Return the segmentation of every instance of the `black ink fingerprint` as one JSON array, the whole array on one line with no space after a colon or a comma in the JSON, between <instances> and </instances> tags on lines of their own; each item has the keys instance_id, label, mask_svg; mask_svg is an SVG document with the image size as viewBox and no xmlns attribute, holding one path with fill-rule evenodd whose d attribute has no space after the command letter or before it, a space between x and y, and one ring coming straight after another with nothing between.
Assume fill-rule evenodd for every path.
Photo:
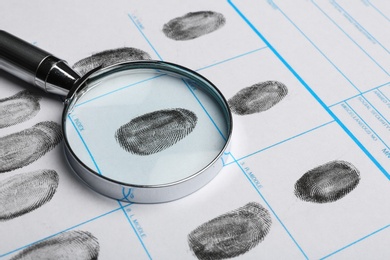
<instances>
[{"instance_id":1,"label":"black ink fingerprint","mask_svg":"<svg viewBox=\"0 0 390 260\"><path fill-rule=\"evenodd\" d=\"M168 38L179 41L189 40L197 38L215 31L221 28L226 22L225 17L221 14L216 12L210 11L200 11L198 12L191 12L184 15L180 17L175 18L171 20L163 26L163 32Z\"/></svg>"},{"instance_id":2,"label":"black ink fingerprint","mask_svg":"<svg viewBox=\"0 0 390 260\"><path fill-rule=\"evenodd\" d=\"M267 110L279 102L287 95L288 91L287 87L283 83L276 81L267 81L252 85L241 90L228 101L228 103L233 113L240 115L247 115L262 112Z\"/></svg>"},{"instance_id":3,"label":"black ink fingerprint","mask_svg":"<svg viewBox=\"0 0 390 260\"><path fill-rule=\"evenodd\" d=\"M271 227L272 221L269 212L258 203L252 202L240 208L217 217L203 224L191 232L188 236L188 242L191 249L199 260L219 259L223 259L235 257L244 254L264 240Z\"/></svg>"},{"instance_id":4,"label":"black ink fingerprint","mask_svg":"<svg viewBox=\"0 0 390 260\"><path fill-rule=\"evenodd\" d=\"M70 259L81 260L94 260L98 259L100 248L98 240L90 232L82 231L68 231L33 245L25 249L15 256L10 260L45 259L68 260Z\"/></svg>"},{"instance_id":5,"label":"black ink fingerprint","mask_svg":"<svg viewBox=\"0 0 390 260\"><path fill-rule=\"evenodd\" d=\"M19 174L10 177L0 182L0 221L9 220L21 216L38 208L50 201L54 195L58 186L59 181L58 174L53 170L41 170L37 171Z\"/></svg>"},{"instance_id":6,"label":"black ink fingerprint","mask_svg":"<svg viewBox=\"0 0 390 260\"><path fill-rule=\"evenodd\" d=\"M128 123L120 127L116 132L115 137L120 146L127 151L139 155L150 155L161 151L170 147L191 133L195 127L197 122L197 116L189 110L178 108L173 109L161 110L142 115L133 119Z\"/></svg>"},{"instance_id":7,"label":"black ink fingerprint","mask_svg":"<svg viewBox=\"0 0 390 260\"><path fill-rule=\"evenodd\" d=\"M305 201L319 203L325 203L337 201L353 190L358 184L360 180L360 175L358 170L351 163L343 161L331 161L308 171L295 183L295 195L299 198Z\"/></svg>"},{"instance_id":8,"label":"black ink fingerprint","mask_svg":"<svg viewBox=\"0 0 390 260\"><path fill-rule=\"evenodd\" d=\"M81 74L83 75L93 69L98 67L102 64L102 67L106 67L110 65L122 62L130 61L143 60L150 60L151 58L149 54L142 50L134 48L129 47L120 48L116 49L103 51L92 55L92 56L83 59L77 62L72 67Z\"/></svg>"},{"instance_id":9,"label":"black ink fingerprint","mask_svg":"<svg viewBox=\"0 0 390 260\"><path fill-rule=\"evenodd\" d=\"M20 123L24 122L33 117L39 112L40 108L39 100L42 98L31 92L26 90L27 91L22 91L10 97L4 99L0 99L0 128L4 128Z\"/></svg>"},{"instance_id":10,"label":"black ink fingerprint","mask_svg":"<svg viewBox=\"0 0 390 260\"><path fill-rule=\"evenodd\" d=\"M0 173L11 171L25 166L37 160L49 151L53 149L62 139L61 127L57 123L49 121L44 121L20 132L14 133L0 138Z\"/></svg>"}]
</instances>

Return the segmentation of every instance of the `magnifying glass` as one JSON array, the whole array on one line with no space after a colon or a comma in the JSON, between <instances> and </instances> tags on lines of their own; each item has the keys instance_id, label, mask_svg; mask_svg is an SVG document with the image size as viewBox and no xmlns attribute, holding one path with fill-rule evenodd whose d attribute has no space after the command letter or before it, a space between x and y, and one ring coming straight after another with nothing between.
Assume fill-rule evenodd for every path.
<instances>
[{"instance_id":1,"label":"magnifying glass","mask_svg":"<svg viewBox=\"0 0 390 260\"><path fill-rule=\"evenodd\" d=\"M62 128L65 144L65 156L78 177L92 189L106 196L123 201L138 203L157 203L175 200L193 193L213 179L222 168L228 154L232 130L232 116L226 100L218 89L209 81L197 73L179 65L160 61L135 61L116 64L108 67L95 69L81 77L62 60L4 31L0 31L0 68L50 93L66 96L62 118Z\"/></svg>"}]
</instances>

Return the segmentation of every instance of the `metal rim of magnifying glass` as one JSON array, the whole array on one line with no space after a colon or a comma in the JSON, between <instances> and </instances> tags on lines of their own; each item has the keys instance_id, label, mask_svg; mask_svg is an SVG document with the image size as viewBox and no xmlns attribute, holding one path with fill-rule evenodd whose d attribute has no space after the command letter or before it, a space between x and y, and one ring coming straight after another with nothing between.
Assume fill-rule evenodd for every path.
<instances>
[{"instance_id":1,"label":"metal rim of magnifying glass","mask_svg":"<svg viewBox=\"0 0 390 260\"><path fill-rule=\"evenodd\" d=\"M224 165L224 161L228 155L233 128L232 115L227 102L222 94L215 85L199 74L189 69L179 65L171 63L159 61L149 61L134 61L115 64L96 71L82 78L78 83L69 93L65 101L65 106L62 117L62 130L65 142L65 154L68 162L73 169L74 173L91 189L101 194L111 198L123 201L135 203L158 203L172 201L186 196L196 191L211 181L217 175ZM219 153L209 164L199 171L185 178L170 183L157 185L143 185L124 183L101 175L87 166L78 158L68 142L65 127L65 123L68 111L72 100L78 92L82 90L88 80L94 80L98 77L103 77L108 74L126 69L153 69L170 72L192 79L201 86L203 90L213 95L216 100L224 111L224 115L228 125L227 135L225 144Z\"/></svg>"}]
</instances>

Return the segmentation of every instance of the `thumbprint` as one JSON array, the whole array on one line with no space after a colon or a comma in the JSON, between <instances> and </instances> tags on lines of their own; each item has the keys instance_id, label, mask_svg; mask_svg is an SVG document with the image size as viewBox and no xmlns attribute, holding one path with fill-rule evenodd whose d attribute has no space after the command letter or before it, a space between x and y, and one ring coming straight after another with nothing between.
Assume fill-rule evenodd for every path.
<instances>
[{"instance_id":1,"label":"thumbprint","mask_svg":"<svg viewBox=\"0 0 390 260\"><path fill-rule=\"evenodd\" d=\"M337 201L352 191L358 184L360 180L359 171L351 163L343 161L332 161L307 171L295 184L295 195L299 198L305 201L319 203L325 203Z\"/></svg>"},{"instance_id":2,"label":"thumbprint","mask_svg":"<svg viewBox=\"0 0 390 260\"><path fill-rule=\"evenodd\" d=\"M40 106L39 101L42 98L38 96L31 92L26 90L27 91L22 91L10 97L4 99L0 99L0 128L3 128L18 124L28 120L35 116L40 110Z\"/></svg>"},{"instance_id":3,"label":"thumbprint","mask_svg":"<svg viewBox=\"0 0 390 260\"><path fill-rule=\"evenodd\" d=\"M10 220L30 212L40 207L50 201L54 195L58 186L59 180L58 174L53 170L41 170L37 171L19 174L10 177L0 182L0 221Z\"/></svg>"},{"instance_id":4,"label":"thumbprint","mask_svg":"<svg viewBox=\"0 0 390 260\"><path fill-rule=\"evenodd\" d=\"M83 75L91 70L100 66L105 67L118 63L123 62L129 61L144 60L150 60L151 58L149 54L142 50L134 48L128 47L121 48L103 51L92 55L77 62L72 67L81 74Z\"/></svg>"},{"instance_id":5,"label":"thumbprint","mask_svg":"<svg viewBox=\"0 0 390 260\"><path fill-rule=\"evenodd\" d=\"M19 132L8 135L0 138L0 173L11 171L28 165L37 160L55 147L62 139L61 127L57 123L49 121L45 121L37 124L32 127Z\"/></svg>"},{"instance_id":6,"label":"thumbprint","mask_svg":"<svg viewBox=\"0 0 390 260\"><path fill-rule=\"evenodd\" d=\"M268 233L271 227L272 221L269 212L259 204L254 202L250 202L244 206L233 211L226 213L211 220L198 227L188 235L188 242L191 249L199 260L214 259L225 259L235 257L244 254L260 243Z\"/></svg>"},{"instance_id":7,"label":"thumbprint","mask_svg":"<svg viewBox=\"0 0 390 260\"><path fill-rule=\"evenodd\" d=\"M216 12L210 11L200 11L198 12L192 12L188 13L183 16L175 18L171 20L163 26L163 33L169 38L178 41L191 40L210 33L216 31L224 25L226 21L225 17L221 14Z\"/></svg>"},{"instance_id":8,"label":"thumbprint","mask_svg":"<svg viewBox=\"0 0 390 260\"><path fill-rule=\"evenodd\" d=\"M279 102L287 95L288 91L287 87L283 83L276 81L267 81L252 85L241 90L228 101L228 103L233 113L240 115L247 115L261 112L265 111L269 109Z\"/></svg>"},{"instance_id":9,"label":"thumbprint","mask_svg":"<svg viewBox=\"0 0 390 260\"><path fill-rule=\"evenodd\" d=\"M23 250L18 254L14 256L11 260L43 259L47 259L66 260L70 259L83 260L94 260L98 259L100 247L97 238L93 236L90 232L82 231L68 231L33 245Z\"/></svg>"},{"instance_id":10,"label":"thumbprint","mask_svg":"<svg viewBox=\"0 0 390 260\"><path fill-rule=\"evenodd\" d=\"M191 133L195 127L197 122L197 116L192 112L188 110L179 108L174 109L160 110L142 115L133 119L128 123L120 127L116 132L115 137L120 146L128 152L139 155L150 155L166 149L170 147Z\"/></svg>"}]
</instances>

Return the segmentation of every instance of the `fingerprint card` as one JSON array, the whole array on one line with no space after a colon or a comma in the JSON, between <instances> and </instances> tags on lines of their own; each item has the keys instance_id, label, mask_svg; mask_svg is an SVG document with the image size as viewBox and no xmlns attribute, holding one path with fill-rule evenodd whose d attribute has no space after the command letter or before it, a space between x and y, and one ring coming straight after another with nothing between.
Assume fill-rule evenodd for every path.
<instances>
[{"instance_id":1,"label":"fingerprint card","mask_svg":"<svg viewBox=\"0 0 390 260\"><path fill-rule=\"evenodd\" d=\"M128 9L129 17L148 43L148 45L152 46L159 59L178 63L196 70L223 61L232 57L237 56L265 47L264 43L253 35L251 31L226 3L222 2L198 1L195 3L191 1L182 2L179 6L173 1L169 1L164 3L165 8L163 12L156 13L150 12L150 6L161 6L160 1L153 1L145 5L135 2Z\"/></svg>"},{"instance_id":2,"label":"fingerprint card","mask_svg":"<svg viewBox=\"0 0 390 260\"><path fill-rule=\"evenodd\" d=\"M239 257L245 259L252 259L267 252L267 257L278 258L300 258L301 254L290 237L285 232L284 228L267 204L252 187L251 183L246 179L244 174L237 164L231 164L224 167L221 173L208 185L193 195L165 205L130 205L128 214L140 227L140 236L143 236L143 242L150 255L157 255L163 258L169 258L173 251L184 258L193 259L207 259L217 256L221 259ZM280 244L284 244L284 250L268 250ZM152 216L159 215L158 220ZM161 246L161 241L164 241L164 246ZM166 239L168 234L171 239ZM187 224L182 226L183 221Z\"/></svg>"},{"instance_id":3,"label":"fingerprint card","mask_svg":"<svg viewBox=\"0 0 390 260\"><path fill-rule=\"evenodd\" d=\"M222 1L127 1L95 1L3 0L0 15L2 29L64 60L82 77L92 70L126 62L151 60L172 62L192 69L209 80L220 90L232 115L233 127L230 150L217 160L222 169L207 185L182 199L162 204L136 204L108 198L91 189L77 177L64 156L65 138L61 124L65 97L46 93L0 69L0 259L254 259L386 259L390 253L388 248L390 209L388 205L390 172L389 113L390 103L389 32L390 4L384 1L261 1L234 0ZM191 179L203 173L197 165L215 159L228 138L227 111L222 111L211 100L217 93L201 94L195 85L178 78L180 88L159 79L153 88L133 88L129 96L123 95L125 88L107 95L116 86L108 82L106 90L98 90L83 116L73 113L66 127L72 127L76 145L83 148L81 157L88 158L87 165L94 169L96 162L104 161L104 168L116 173L119 166L125 165L121 182L134 181L130 173L140 170L139 180L151 178L151 184L174 183L176 176L187 176ZM118 107L117 114L123 116L119 121L107 108L113 103ZM123 87L147 80L134 79L122 83ZM0 48L0 67L7 65ZM83 126L94 139L84 138ZM136 160L145 161L144 166L134 166ZM129 199L133 195L131 187L124 198ZM98 102L103 93L107 103ZM208 166L206 171L214 171L216 167ZM100 158L94 163L94 153Z\"/></svg>"},{"instance_id":4,"label":"fingerprint card","mask_svg":"<svg viewBox=\"0 0 390 260\"><path fill-rule=\"evenodd\" d=\"M14 259L38 259L44 257L51 259L65 259L70 257L74 259L107 259L112 257L112 252L115 252L115 256L124 258L131 257L139 259L148 259L147 255L145 255L141 247L128 246L132 244L135 245L138 243L138 238L132 231L132 227L126 218L123 217L123 212L127 207L116 209L105 214L72 227L44 238L34 243L21 248L16 252L9 254ZM110 229L102 229L101 226L115 224L120 224L123 228L114 232Z\"/></svg>"},{"instance_id":5,"label":"fingerprint card","mask_svg":"<svg viewBox=\"0 0 390 260\"><path fill-rule=\"evenodd\" d=\"M251 172L255 175L262 186L260 190L266 199L273 207L274 211L284 223L301 247L309 257L317 258L332 252L345 245L353 242L356 237L361 237L387 225L390 208L381 197L390 195L386 178L364 154L361 150L355 147L354 143L343 137L345 133L339 130L334 122L318 131L314 131L293 139L288 142L244 159L245 165L251 168ZM289 156L283 152L282 146L292 153L299 153L299 156ZM263 169L266 164L268 169Z\"/></svg>"},{"instance_id":6,"label":"fingerprint card","mask_svg":"<svg viewBox=\"0 0 390 260\"><path fill-rule=\"evenodd\" d=\"M221 90L227 99L233 115L234 133L235 142L232 143L232 150L237 159L259 151L311 129L316 128L333 120L310 95L301 84L268 49L263 49L256 52L243 56L222 64L202 70L201 73L212 80ZM234 70L234 74L225 73Z\"/></svg>"}]
</instances>

